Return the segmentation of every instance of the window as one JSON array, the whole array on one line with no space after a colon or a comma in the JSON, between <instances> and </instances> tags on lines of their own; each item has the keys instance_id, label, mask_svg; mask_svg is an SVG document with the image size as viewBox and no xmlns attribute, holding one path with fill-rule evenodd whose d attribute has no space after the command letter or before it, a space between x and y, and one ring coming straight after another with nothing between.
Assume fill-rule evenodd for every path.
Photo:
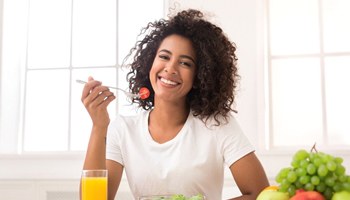
<instances>
[{"instance_id":1,"label":"window","mask_svg":"<svg viewBox=\"0 0 350 200\"><path fill-rule=\"evenodd\" d=\"M314 143L325 148L342 149L349 148L350 142L350 126L348 122L350 109L350 96L347 88L350 84L350 80L347 77L350 72L350 41L348 37L350 33L350 26L347 25L350 19L350 15L348 11L350 7L350 2L346 0L287 0L283 1L275 0L268 0L267 5L267 27L268 42L267 57L269 89L270 148L301 146L311 147Z\"/></svg>"},{"instance_id":2,"label":"window","mask_svg":"<svg viewBox=\"0 0 350 200\"><path fill-rule=\"evenodd\" d=\"M82 85L75 82L76 78L85 80L90 75L108 85L127 88L125 73L120 67L123 59L134 45L141 30L149 21L153 21L164 16L164 2L160 0L150 3L146 1L111 0L16 0L14 1L4 1L3 48L1 103L1 115L0 146L6 142L6 146L1 147L0 152L74 151L85 150L87 145L90 132L91 124L88 114L80 100ZM130 104L122 93L118 93L118 100L108 107L111 119L117 113L129 115L136 113L135 107L125 106ZM16 137L13 133L19 133Z\"/></svg>"}]
</instances>

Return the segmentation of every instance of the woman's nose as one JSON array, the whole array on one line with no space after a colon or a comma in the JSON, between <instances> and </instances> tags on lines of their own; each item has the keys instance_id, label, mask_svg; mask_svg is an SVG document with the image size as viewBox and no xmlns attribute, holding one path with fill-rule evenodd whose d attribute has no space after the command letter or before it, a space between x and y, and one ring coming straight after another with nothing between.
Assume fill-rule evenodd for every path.
<instances>
[{"instance_id":1,"label":"woman's nose","mask_svg":"<svg viewBox=\"0 0 350 200\"><path fill-rule=\"evenodd\" d=\"M171 74L175 74L179 73L177 71L177 67L175 62L170 61L170 62L167 63L164 69L165 72Z\"/></svg>"}]
</instances>

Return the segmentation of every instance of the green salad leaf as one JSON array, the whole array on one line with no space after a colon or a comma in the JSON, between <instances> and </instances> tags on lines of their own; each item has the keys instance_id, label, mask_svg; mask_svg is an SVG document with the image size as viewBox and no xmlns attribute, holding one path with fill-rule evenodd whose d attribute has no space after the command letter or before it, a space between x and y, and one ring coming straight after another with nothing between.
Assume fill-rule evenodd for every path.
<instances>
[{"instance_id":1,"label":"green salad leaf","mask_svg":"<svg viewBox=\"0 0 350 200\"><path fill-rule=\"evenodd\" d=\"M165 197L158 197L152 200L204 200L204 196L200 194L190 197L187 197L181 194L177 194L170 197L171 198Z\"/></svg>"}]
</instances>

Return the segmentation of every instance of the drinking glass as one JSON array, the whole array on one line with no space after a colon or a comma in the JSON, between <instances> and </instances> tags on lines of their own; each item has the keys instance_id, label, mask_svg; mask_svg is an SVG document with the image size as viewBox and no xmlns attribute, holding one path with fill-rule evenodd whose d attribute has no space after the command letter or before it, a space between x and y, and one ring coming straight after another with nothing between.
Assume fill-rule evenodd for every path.
<instances>
[{"instance_id":1,"label":"drinking glass","mask_svg":"<svg viewBox=\"0 0 350 200\"><path fill-rule=\"evenodd\" d=\"M81 185L81 190L82 200L107 200L107 192L108 194L107 183L108 171L106 170L83 170L82 172Z\"/></svg>"}]
</instances>

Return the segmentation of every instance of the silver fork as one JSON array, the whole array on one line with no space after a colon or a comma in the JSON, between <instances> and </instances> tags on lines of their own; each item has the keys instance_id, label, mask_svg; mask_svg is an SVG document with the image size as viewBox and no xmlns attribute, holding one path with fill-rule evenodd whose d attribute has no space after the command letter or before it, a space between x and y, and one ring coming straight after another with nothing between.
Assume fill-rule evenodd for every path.
<instances>
[{"instance_id":1,"label":"silver fork","mask_svg":"<svg viewBox=\"0 0 350 200\"><path fill-rule=\"evenodd\" d=\"M104 87L108 87L108 88L117 90L121 91L127 96L131 98L140 98L140 95L139 94L135 94L122 89L117 87L110 86L106 86ZM85 84L88 82L81 80L77 79L76 82L78 83Z\"/></svg>"}]
</instances>

